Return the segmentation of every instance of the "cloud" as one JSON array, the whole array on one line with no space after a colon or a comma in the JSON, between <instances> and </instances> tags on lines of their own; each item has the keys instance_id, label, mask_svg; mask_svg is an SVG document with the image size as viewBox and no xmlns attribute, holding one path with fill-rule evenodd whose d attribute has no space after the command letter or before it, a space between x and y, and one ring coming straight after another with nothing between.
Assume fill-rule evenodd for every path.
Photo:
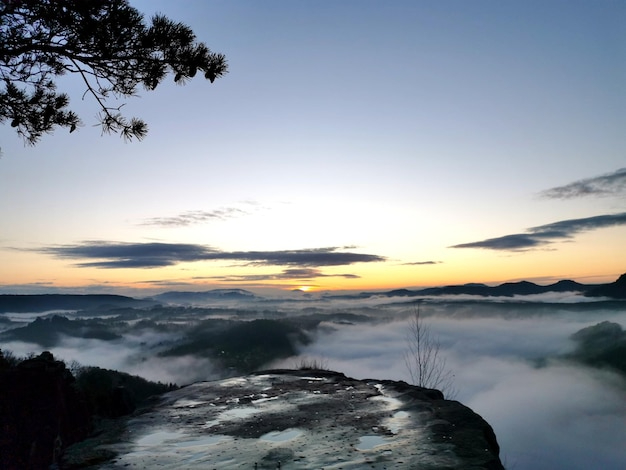
<instances>
[{"instance_id":1,"label":"cloud","mask_svg":"<svg viewBox=\"0 0 626 470\"><path fill-rule=\"evenodd\" d=\"M252 265L308 266L310 267L325 266L338 266L364 262L375 262L384 261L386 258L376 255L345 252L339 252L340 247L326 247L326 248L274 251L223 252L219 254L212 256L211 259L217 259L239 261L245 261Z\"/></svg>"},{"instance_id":2,"label":"cloud","mask_svg":"<svg viewBox=\"0 0 626 470\"><path fill-rule=\"evenodd\" d=\"M76 263L78 267L112 268L150 268L171 266L184 262L211 261L233 261L255 266L288 266L309 267L350 265L356 263L385 261L385 258L377 255L340 251L346 248L332 247L309 249L270 251L240 251L228 252L197 244L163 243L154 242L146 243L138 243L95 241L86 241L72 245L55 245L32 250L62 259L78 259L95 260Z\"/></svg>"},{"instance_id":3,"label":"cloud","mask_svg":"<svg viewBox=\"0 0 626 470\"><path fill-rule=\"evenodd\" d=\"M156 217L144 219L139 225L166 227L183 227L213 221L221 221L238 217L250 214L250 211L237 207L223 207L214 210L208 211L199 210L183 212L177 215L166 217ZM245 203L250 206L257 206L252 202Z\"/></svg>"},{"instance_id":4,"label":"cloud","mask_svg":"<svg viewBox=\"0 0 626 470\"><path fill-rule=\"evenodd\" d=\"M431 265L440 264L443 262L439 261L419 261L415 262L411 262L403 263L403 265L411 266L426 265Z\"/></svg>"},{"instance_id":5,"label":"cloud","mask_svg":"<svg viewBox=\"0 0 626 470\"><path fill-rule=\"evenodd\" d=\"M545 190L540 193L540 197L551 199L569 199L578 197L595 196L611 196L615 195L626 194L626 168L622 168L615 171L615 172L595 177L581 180L562 186L552 188Z\"/></svg>"},{"instance_id":6,"label":"cloud","mask_svg":"<svg viewBox=\"0 0 626 470\"><path fill-rule=\"evenodd\" d=\"M112 268L149 268L169 266L184 262L191 262L206 259L219 252L206 246L191 244L176 244L152 242L148 243L136 243L93 241L87 241L74 245L60 245L46 247L36 250L62 259L96 259L101 261L80 262L76 266L83 267Z\"/></svg>"},{"instance_id":7,"label":"cloud","mask_svg":"<svg viewBox=\"0 0 626 470\"><path fill-rule=\"evenodd\" d=\"M290 269L286 269L279 273L271 274L245 275L221 276L212 277L209 279L225 282L254 282L265 281L288 280L308 280L316 278L329 277L341 277L347 279L356 279L361 277L357 275L348 273L336 274L325 274L318 269L310 268L292 268Z\"/></svg>"},{"instance_id":8,"label":"cloud","mask_svg":"<svg viewBox=\"0 0 626 470\"><path fill-rule=\"evenodd\" d=\"M502 250L519 251L537 248L559 241L570 239L578 233L615 226L626 225L626 213L620 213L595 216L586 218L564 220L527 229L526 233L512 234L480 241L460 244L450 248L480 248L496 250Z\"/></svg>"}]
</instances>

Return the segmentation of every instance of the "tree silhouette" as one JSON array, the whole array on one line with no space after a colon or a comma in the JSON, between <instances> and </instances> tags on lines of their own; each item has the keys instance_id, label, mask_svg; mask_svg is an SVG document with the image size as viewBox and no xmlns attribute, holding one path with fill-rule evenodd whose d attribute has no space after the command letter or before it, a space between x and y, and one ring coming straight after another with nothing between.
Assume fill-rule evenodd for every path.
<instances>
[{"instance_id":1,"label":"tree silhouette","mask_svg":"<svg viewBox=\"0 0 626 470\"><path fill-rule=\"evenodd\" d=\"M149 25L145 23L143 15L124 0L3 0L0 5L0 123L7 121L28 144L35 144L44 133L51 133L58 127L66 127L72 133L81 122L76 113L68 109L69 97L57 91L55 80L66 73L78 74L86 86L83 96L90 95L96 102L99 109L98 119L104 133L118 133L128 140L144 138L147 132L147 124L138 117L127 118L121 114L121 107L108 104L109 98L124 98L136 95L140 85L149 90L155 89L169 73L174 74L174 82L182 84L200 72L211 82L227 73L227 64L224 55L212 52L204 43L198 43L192 30L184 24L173 21L162 15L152 17Z\"/></svg>"}]
</instances>

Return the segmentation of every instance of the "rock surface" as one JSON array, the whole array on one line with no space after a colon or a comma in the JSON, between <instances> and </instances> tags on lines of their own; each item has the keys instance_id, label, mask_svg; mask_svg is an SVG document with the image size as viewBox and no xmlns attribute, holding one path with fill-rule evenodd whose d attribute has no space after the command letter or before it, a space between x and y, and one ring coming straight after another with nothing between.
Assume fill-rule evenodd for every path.
<instances>
[{"instance_id":1,"label":"rock surface","mask_svg":"<svg viewBox=\"0 0 626 470\"><path fill-rule=\"evenodd\" d=\"M217 381L196 383L160 396L149 406L127 419L119 421L107 431L71 447L65 455L63 468L236 469L311 469L413 468L430 469L502 469L497 441L492 428L478 415L458 402L445 400L439 391L415 387L402 382L351 379L339 373L327 371L276 370Z\"/></svg>"}]
</instances>

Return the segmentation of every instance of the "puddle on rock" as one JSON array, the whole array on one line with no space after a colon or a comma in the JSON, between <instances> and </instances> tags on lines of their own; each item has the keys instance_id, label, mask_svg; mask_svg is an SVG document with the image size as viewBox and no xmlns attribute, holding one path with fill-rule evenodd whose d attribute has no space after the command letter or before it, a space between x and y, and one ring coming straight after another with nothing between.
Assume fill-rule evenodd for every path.
<instances>
[{"instance_id":1,"label":"puddle on rock","mask_svg":"<svg viewBox=\"0 0 626 470\"><path fill-rule=\"evenodd\" d=\"M382 436L372 435L366 435L368 436L363 436L359 438L359 444L355 448L360 451L369 450L389 443Z\"/></svg>"},{"instance_id":2,"label":"puddle on rock","mask_svg":"<svg viewBox=\"0 0 626 470\"><path fill-rule=\"evenodd\" d=\"M175 446L180 448L184 448L200 446L209 446L217 444L225 441L231 439L229 436L223 435L212 435L199 438L176 443Z\"/></svg>"},{"instance_id":3,"label":"puddle on rock","mask_svg":"<svg viewBox=\"0 0 626 470\"><path fill-rule=\"evenodd\" d=\"M235 408L229 409L219 414L216 419L212 420L206 422L203 427L208 428L218 424L223 421L230 421L236 419L244 419L255 414L259 412L259 409L254 407L243 407L239 408Z\"/></svg>"},{"instance_id":4,"label":"puddle on rock","mask_svg":"<svg viewBox=\"0 0 626 470\"><path fill-rule=\"evenodd\" d=\"M275 442L276 443L283 442L294 439L302 435L302 431L298 429L288 429L281 431L273 431L263 435L258 439L265 441Z\"/></svg>"},{"instance_id":5,"label":"puddle on rock","mask_svg":"<svg viewBox=\"0 0 626 470\"><path fill-rule=\"evenodd\" d=\"M409 413L405 411L398 411L393 414L393 416L386 421L386 426L393 434L397 434L404 424L409 417Z\"/></svg>"},{"instance_id":6,"label":"puddle on rock","mask_svg":"<svg viewBox=\"0 0 626 470\"><path fill-rule=\"evenodd\" d=\"M243 407L241 408L233 408L226 411L222 412L218 418L219 420L223 420L227 419L227 420L239 418L241 419L246 418L257 413L259 410L253 407Z\"/></svg>"},{"instance_id":7,"label":"puddle on rock","mask_svg":"<svg viewBox=\"0 0 626 470\"><path fill-rule=\"evenodd\" d=\"M155 446L163 444L164 442L174 440L179 438L184 434L178 431L157 431L150 434L144 436L136 441L136 444L140 446Z\"/></svg>"},{"instance_id":8,"label":"puddle on rock","mask_svg":"<svg viewBox=\"0 0 626 470\"><path fill-rule=\"evenodd\" d=\"M380 384L376 384L375 387L381 395L375 396L368 399L375 401L381 401L387 403L390 407L394 408L398 408L402 405L402 401L398 399L388 396L384 394L384 387Z\"/></svg>"}]
</instances>

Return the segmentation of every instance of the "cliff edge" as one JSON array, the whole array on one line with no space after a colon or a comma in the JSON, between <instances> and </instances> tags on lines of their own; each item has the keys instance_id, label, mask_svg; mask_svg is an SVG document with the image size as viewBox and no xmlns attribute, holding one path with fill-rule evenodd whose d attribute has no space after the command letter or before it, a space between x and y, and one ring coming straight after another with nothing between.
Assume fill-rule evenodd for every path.
<instances>
[{"instance_id":1,"label":"cliff edge","mask_svg":"<svg viewBox=\"0 0 626 470\"><path fill-rule=\"evenodd\" d=\"M82 468L115 469L121 468L185 469L300 469L309 468L362 469L418 468L423 469L502 469L496 437L490 425L470 409L456 401L445 400L439 391L412 386L403 382L353 379L340 373L320 370L271 370L246 376L193 384L157 397L149 406L120 421L112 428L70 448L64 457L63 468Z\"/></svg>"}]
</instances>

